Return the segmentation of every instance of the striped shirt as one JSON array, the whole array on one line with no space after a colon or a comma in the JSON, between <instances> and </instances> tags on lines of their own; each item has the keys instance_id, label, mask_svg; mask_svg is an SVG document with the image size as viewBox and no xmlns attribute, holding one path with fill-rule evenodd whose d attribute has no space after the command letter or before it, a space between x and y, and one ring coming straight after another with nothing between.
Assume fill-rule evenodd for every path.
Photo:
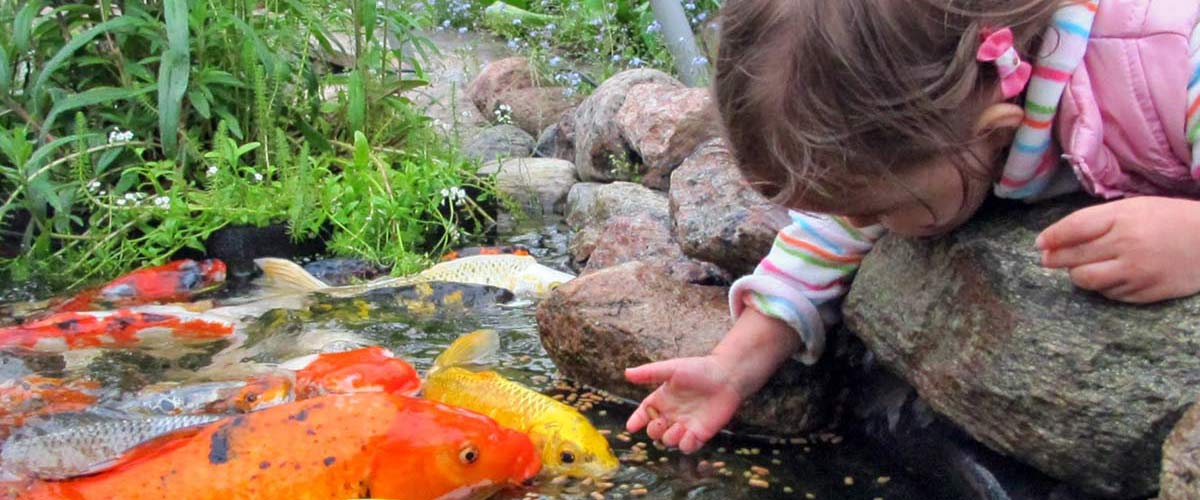
<instances>
[{"instance_id":1,"label":"striped shirt","mask_svg":"<svg viewBox=\"0 0 1200 500\"><path fill-rule=\"evenodd\" d=\"M1192 157L1190 166L1192 178L1200 181L1200 23L1192 31L1189 46L1191 75L1188 85L1187 93L1189 106L1186 114L1187 139L1192 148Z\"/></svg>"},{"instance_id":2,"label":"striped shirt","mask_svg":"<svg viewBox=\"0 0 1200 500\"><path fill-rule=\"evenodd\" d=\"M747 305L766 315L782 320L800 334L804 347L797 359L814 364L823 350L826 329L840 320L840 300L848 290L853 276L863 258L883 233L882 227L856 228L841 217L790 211L791 224L779 232L768 256L761 261L753 274L737 280L730 291L730 308L735 319Z\"/></svg>"}]
</instances>

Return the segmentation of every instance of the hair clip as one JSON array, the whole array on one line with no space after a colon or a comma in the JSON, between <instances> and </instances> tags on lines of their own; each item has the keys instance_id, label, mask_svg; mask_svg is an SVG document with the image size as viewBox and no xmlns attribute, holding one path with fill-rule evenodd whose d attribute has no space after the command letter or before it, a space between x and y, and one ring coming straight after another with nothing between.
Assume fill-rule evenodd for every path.
<instances>
[{"instance_id":1,"label":"hair clip","mask_svg":"<svg viewBox=\"0 0 1200 500\"><path fill-rule=\"evenodd\" d=\"M1005 99L1011 98L1021 93L1028 83L1032 72L1032 66L1027 62L1022 62L1013 42L1013 34L1008 27L995 31L986 30L980 35L985 37L978 50L976 57L978 62L991 62L995 64L1001 81L1001 89Z\"/></svg>"}]
</instances>

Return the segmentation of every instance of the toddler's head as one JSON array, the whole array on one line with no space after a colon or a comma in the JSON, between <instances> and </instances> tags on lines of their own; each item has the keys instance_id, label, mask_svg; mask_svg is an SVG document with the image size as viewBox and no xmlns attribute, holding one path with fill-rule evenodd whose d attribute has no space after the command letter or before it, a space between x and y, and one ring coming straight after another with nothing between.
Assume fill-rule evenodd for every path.
<instances>
[{"instance_id":1,"label":"toddler's head","mask_svg":"<svg viewBox=\"0 0 1200 500\"><path fill-rule=\"evenodd\" d=\"M1028 62L1060 0L728 0L724 6L715 86L728 140L744 176L761 192L794 209L845 215L858 224L880 223L899 234L928 236L962 224L981 204L998 173L999 163L1023 117L1022 109L1002 96L996 66L976 61L982 34L1006 27L1013 31L1014 47Z\"/></svg>"}]
</instances>

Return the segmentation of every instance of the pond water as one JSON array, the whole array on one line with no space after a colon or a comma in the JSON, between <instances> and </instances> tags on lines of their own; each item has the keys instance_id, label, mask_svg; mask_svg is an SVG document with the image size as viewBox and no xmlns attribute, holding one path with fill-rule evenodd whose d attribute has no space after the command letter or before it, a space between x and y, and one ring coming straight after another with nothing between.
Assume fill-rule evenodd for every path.
<instances>
[{"instance_id":1,"label":"pond water","mask_svg":"<svg viewBox=\"0 0 1200 500\"><path fill-rule=\"evenodd\" d=\"M598 498L727 499L731 498L908 499L936 498L887 455L851 438L828 434L804 440L783 441L722 434L701 452L691 456L655 447L644 434L630 435L624 432L624 422L634 407L632 403L574 386L558 377L555 366L540 345L533 305L487 309L469 313L421 312L373 301L368 308L352 300L317 299L303 310L270 309L246 328L253 341L232 352L228 343L219 343L186 355L162 357L156 353L112 351L81 359L63 359L58 356L17 357L0 353L0 380L31 370L49 376L63 376L67 370L95 379L111 390L135 391L148 384L168 380L181 381L228 369L229 363L277 362L322 350L332 351L365 345L382 345L425 372L434 358L460 334L480 328L496 329L502 336L502 353L496 363L501 374L576 404L589 401L585 414L605 433L622 462L621 470L605 484L545 481L530 490L503 494L502 498ZM553 221L533 221L513 229L497 243L529 246L542 263L566 270L568 234L564 226Z\"/></svg>"}]
</instances>

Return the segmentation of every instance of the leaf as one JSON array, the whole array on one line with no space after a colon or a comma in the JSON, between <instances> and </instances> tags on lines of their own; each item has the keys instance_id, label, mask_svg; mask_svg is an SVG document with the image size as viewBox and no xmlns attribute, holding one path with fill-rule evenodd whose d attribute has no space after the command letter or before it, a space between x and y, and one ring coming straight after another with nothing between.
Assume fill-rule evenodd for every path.
<instances>
[{"instance_id":1,"label":"leaf","mask_svg":"<svg viewBox=\"0 0 1200 500\"><path fill-rule=\"evenodd\" d=\"M190 89L187 94L190 103L200 116L207 120L211 118L211 110L209 106L209 102L204 92L196 89Z\"/></svg>"},{"instance_id":2,"label":"leaf","mask_svg":"<svg viewBox=\"0 0 1200 500\"><path fill-rule=\"evenodd\" d=\"M144 85L139 87L130 88L98 87L76 94L70 95L55 102L42 126L43 135L49 130L59 114L63 112L73 110L77 108L127 99L155 90L153 85Z\"/></svg>"},{"instance_id":3,"label":"leaf","mask_svg":"<svg viewBox=\"0 0 1200 500\"><path fill-rule=\"evenodd\" d=\"M167 157L174 157L177 152L178 131L183 98L187 91L190 66L187 53L170 48L165 53L160 67L158 85L159 125L160 138Z\"/></svg>"},{"instance_id":4,"label":"leaf","mask_svg":"<svg viewBox=\"0 0 1200 500\"><path fill-rule=\"evenodd\" d=\"M356 132L363 131L367 108L365 86L364 78L359 70L355 70L350 73L348 86L349 100L348 119L351 129Z\"/></svg>"},{"instance_id":5,"label":"leaf","mask_svg":"<svg viewBox=\"0 0 1200 500\"><path fill-rule=\"evenodd\" d=\"M364 30L365 40L368 46L373 39L375 32L375 27L377 19L377 11L376 0L359 0L360 12L361 13L360 26ZM355 57L363 57L364 54L359 53ZM364 51L365 48L359 48L360 51Z\"/></svg>"},{"instance_id":6,"label":"leaf","mask_svg":"<svg viewBox=\"0 0 1200 500\"><path fill-rule=\"evenodd\" d=\"M0 44L0 95L5 95L9 94L12 81L11 62L8 53L2 44Z\"/></svg>"},{"instance_id":7,"label":"leaf","mask_svg":"<svg viewBox=\"0 0 1200 500\"><path fill-rule=\"evenodd\" d=\"M42 88L46 82L72 55L79 48L89 43L96 37L106 32L132 27L144 22L137 18L129 16L122 16L99 24L71 38L43 67L39 73L30 92L35 98L40 95Z\"/></svg>"},{"instance_id":8,"label":"leaf","mask_svg":"<svg viewBox=\"0 0 1200 500\"><path fill-rule=\"evenodd\" d=\"M296 122L305 138L318 152L332 152L332 146L326 138L305 121Z\"/></svg>"},{"instance_id":9,"label":"leaf","mask_svg":"<svg viewBox=\"0 0 1200 500\"><path fill-rule=\"evenodd\" d=\"M12 40L15 54L25 54L30 48L32 44L31 35L33 25L33 21L36 15L41 9L41 0L29 0L16 15L13 28L13 36Z\"/></svg>"},{"instance_id":10,"label":"leaf","mask_svg":"<svg viewBox=\"0 0 1200 500\"><path fill-rule=\"evenodd\" d=\"M355 139L354 144L354 152L353 159L354 165L357 169L362 170L369 168L370 156L370 147L365 135L357 130L354 135Z\"/></svg>"}]
</instances>

